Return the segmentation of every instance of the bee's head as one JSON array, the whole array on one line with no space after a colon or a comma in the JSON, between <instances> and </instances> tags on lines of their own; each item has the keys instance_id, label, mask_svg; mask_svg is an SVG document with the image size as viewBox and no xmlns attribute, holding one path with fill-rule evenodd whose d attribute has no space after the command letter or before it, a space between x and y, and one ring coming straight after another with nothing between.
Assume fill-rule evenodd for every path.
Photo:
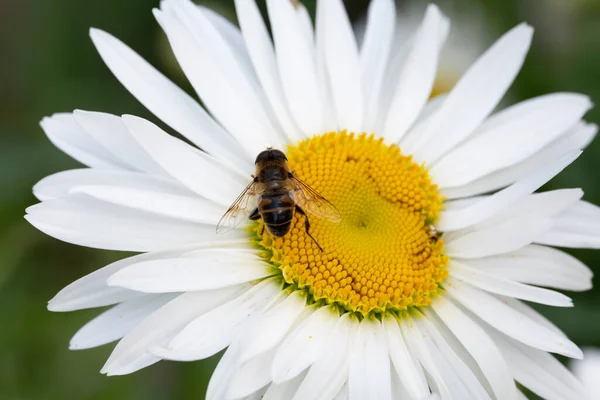
<instances>
[{"instance_id":1,"label":"bee's head","mask_svg":"<svg viewBox=\"0 0 600 400\"><path fill-rule=\"evenodd\" d=\"M262 161L268 161L283 160L287 161L287 159L285 155L282 151L276 149L268 148L268 149L263 151L256 156L255 164L257 164Z\"/></svg>"}]
</instances>

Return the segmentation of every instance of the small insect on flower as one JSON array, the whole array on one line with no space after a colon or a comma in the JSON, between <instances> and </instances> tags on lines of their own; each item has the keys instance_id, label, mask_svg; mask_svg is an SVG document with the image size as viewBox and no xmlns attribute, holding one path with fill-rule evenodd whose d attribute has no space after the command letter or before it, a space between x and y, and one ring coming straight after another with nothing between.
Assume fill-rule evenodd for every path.
<instances>
[{"instance_id":1,"label":"small insect on flower","mask_svg":"<svg viewBox=\"0 0 600 400\"><path fill-rule=\"evenodd\" d=\"M316 240L310 233L310 224L307 213L336 222L341 222L341 216L337 208L307 184L294 175L294 171L290 170L287 158L283 152L276 149L269 148L259 153L255 161L256 171L252 181L243 191L225 213L217 225L217 233L224 233L238 225L247 217L251 220L257 220L261 218L268 230L274 237L283 237L290 231L295 212L305 216L305 229L307 234L315 243L322 252L323 250Z\"/></svg>"}]
</instances>

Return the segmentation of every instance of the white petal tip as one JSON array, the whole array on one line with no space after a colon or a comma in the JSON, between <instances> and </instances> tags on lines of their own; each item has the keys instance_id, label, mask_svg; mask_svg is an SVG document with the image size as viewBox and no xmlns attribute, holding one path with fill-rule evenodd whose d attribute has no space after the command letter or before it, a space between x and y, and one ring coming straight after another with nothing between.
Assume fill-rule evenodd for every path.
<instances>
[{"instance_id":1,"label":"white petal tip","mask_svg":"<svg viewBox=\"0 0 600 400\"><path fill-rule=\"evenodd\" d=\"M102 372L102 370L101 369L101 373L105 374L107 376L119 376L126 375L126 373L121 373L118 371L108 371Z\"/></svg>"},{"instance_id":2,"label":"white petal tip","mask_svg":"<svg viewBox=\"0 0 600 400\"><path fill-rule=\"evenodd\" d=\"M78 307L79 303L71 301L67 299L67 300L62 299L63 295L62 297L59 292L55 297L48 301L47 310L54 312L69 312L79 310L86 307Z\"/></svg>"},{"instance_id":3,"label":"white petal tip","mask_svg":"<svg viewBox=\"0 0 600 400\"><path fill-rule=\"evenodd\" d=\"M426 9L426 13L434 12L438 14L442 15L442 13L439 8L436 4L430 3L427 7Z\"/></svg>"},{"instance_id":4,"label":"white petal tip","mask_svg":"<svg viewBox=\"0 0 600 400\"><path fill-rule=\"evenodd\" d=\"M286 379L280 376L276 376L272 375L272 383L276 385L278 385L286 382L289 379Z\"/></svg>"},{"instance_id":5,"label":"white petal tip","mask_svg":"<svg viewBox=\"0 0 600 400\"><path fill-rule=\"evenodd\" d=\"M84 117L90 115L95 113L91 111L89 111L79 109L75 109L72 114L75 118L78 116Z\"/></svg>"},{"instance_id":6,"label":"white petal tip","mask_svg":"<svg viewBox=\"0 0 600 400\"><path fill-rule=\"evenodd\" d=\"M129 370L121 368L118 367L118 363L114 361L109 360L103 367L100 371L101 374L104 374L108 376L117 376L126 375L130 373L136 371L134 370Z\"/></svg>"},{"instance_id":7,"label":"white petal tip","mask_svg":"<svg viewBox=\"0 0 600 400\"><path fill-rule=\"evenodd\" d=\"M153 14L158 23L162 25L162 20L164 12L163 10L157 8L153 8L152 11Z\"/></svg>"},{"instance_id":8,"label":"white petal tip","mask_svg":"<svg viewBox=\"0 0 600 400\"><path fill-rule=\"evenodd\" d=\"M533 35L534 29L534 27L526 22L523 22L519 24L516 29L520 30L530 35Z\"/></svg>"},{"instance_id":9,"label":"white petal tip","mask_svg":"<svg viewBox=\"0 0 600 400\"><path fill-rule=\"evenodd\" d=\"M122 282L121 281L118 276L116 277L114 276L118 274L117 272L117 274L110 276L106 281L106 285L110 287L124 287Z\"/></svg>"},{"instance_id":10,"label":"white petal tip","mask_svg":"<svg viewBox=\"0 0 600 400\"><path fill-rule=\"evenodd\" d=\"M571 358L579 360L583 360L584 356L582 351L578 348L577 347L577 351L572 353L571 355L567 355Z\"/></svg>"},{"instance_id":11,"label":"white petal tip","mask_svg":"<svg viewBox=\"0 0 600 400\"><path fill-rule=\"evenodd\" d=\"M59 302L57 305L57 302L53 299L48 302L47 307L48 310L54 312L59 312L64 311Z\"/></svg>"},{"instance_id":12,"label":"white petal tip","mask_svg":"<svg viewBox=\"0 0 600 400\"><path fill-rule=\"evenodd\" d=\"M122 114L121 117L124 123L130 122L143 121L147 121L142 118L138 117L134 115L128 114Z\"/></svg>"},{"instance_id":13,"label":"white petal tip","mask_svg":"<svg viewBox=\"0 0 600 400\"><path fill-rule=\"evenodd\" d=\"M89 30L89 34L93 41L94 40L98 39L101 37L99 36L108 35L106 32L97 28L91 27Z\"/></svg>"},{"instance_id":14,"label":"white petal tip","mask_svg":"<svg viewBox=\"0 0 600 400\"><path fill-rule=\"evenodd\" d=\"M39 123L40 127L45 130L49 120L52 117L46 116L42 118Z\"/></svg>"},{"instance_id":15,"label":"white petal tip","mask_svg":"<svg viewBox=\"0 0 600 400\"><path fill-rule=\"evenodd\" d=\"M36 206L31 206L26 209L27 214L22 217L30 224L37 229L43 232L38 223L38 221L31 213L31 212L36 210L32 208Z\"/></svg>"},{"instance_id":16,"label":"white petal tip","mask_svg":"<svg viewBox=\"0 0 600 400\"><path fill-rule=\"evenodd\" d=\"M75 342L71 342L69 345L69 350L74 351L85 350L91 348L95 346L91 346Z\"/></svg>"}]
</instances>

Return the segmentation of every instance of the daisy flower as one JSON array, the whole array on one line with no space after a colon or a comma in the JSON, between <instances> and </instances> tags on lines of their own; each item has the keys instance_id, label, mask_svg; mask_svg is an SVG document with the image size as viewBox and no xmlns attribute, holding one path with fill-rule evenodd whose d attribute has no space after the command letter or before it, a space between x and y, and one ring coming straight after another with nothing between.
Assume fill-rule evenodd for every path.
<instances>
[{"instance_id":1,"label":"daisy flower","mask_svg":"<svg viewBox=\"0 0 600 400\"><path fill-rule=\"evenodd\" d=\"M571 308L571 299L553 289L580 291L590 289L592 272L578 260L553 246L600 248L600 209L584 201L580 188L533 193L576 159L596 134L597 128L580 120L592 105L587 96L573 93L548 94L493 112L523 65L534 30L524 23L507 32L475 61L447 95L430 101L440 53L451 28L448 20L434 4L428 7L421 23L401 47L395 41L396 14L393 0L372 0L363 40L359 47L341 0L319 0L314 28L306 8L297 1L267 0L271 34L253 0L236 0L239 29L215 13L188 0L164 0L153 13L166 34L177 59L202 102L203 107L115 37L93 28L91 38L110 71L141 103L186 140L177 139L152 122L130 115L119 116L79 110L42 119L42 127L54 145L88 167L50 175L33 188L41 203L28 208L26 219L40 230L60 240L89 247L142 253L103 267L64 288L48 304L52 312L112 306L76 332L69 347L81 350L120 340L101 371L109 375L128 374L164 359L187 361L204 359L225 350L208 386L208 399L262 398L267 399L524 399L516 382L548 400L582 398L583 387L550 353L580 359L582 352L559 329L524 302ZM252 178L255 157L269 145L284 151L294 173L338 208L340 223L310 215L311 233L324 251L307 235L303 216L296 214L290 233L277 239L263 229L263 221L247 221L225 235L215 233L219 219Z\"/></svg>"}]
</instances>

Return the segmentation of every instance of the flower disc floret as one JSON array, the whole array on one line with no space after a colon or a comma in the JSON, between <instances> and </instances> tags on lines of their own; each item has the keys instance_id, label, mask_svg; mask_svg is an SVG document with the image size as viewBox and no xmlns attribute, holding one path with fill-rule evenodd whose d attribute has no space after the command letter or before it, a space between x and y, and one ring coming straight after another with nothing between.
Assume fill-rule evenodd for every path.
<instances>
[{"instance_id":1,"label":"flower disc floret","mask_svg":"<svg viewBox=\"0 0 600 400\"><path fill-rule=\"evenodd\" d=\"M442 207L442 198L438 188L432 181L425 167L414 162L410 156L403 155L397 146L384 144L382 140L366 134L357 135L344 132L330 133L305 140L287 149L289 163L295 174L324 196L338 208L343 220L337 223L310 215L311 233L325 251L322 252L306 232L304 217L297 212L291 231L282 238L274 238L258 223L252 228L259 246L266 250L268 261L279 267L286 283L300 290L305 290L312 301L339 305L343 310L363 314L405 310L410 307L426 307L441 290L440 284L447 276L448 257L443 254L443 239L434 234L433 228Z\"/></svg>"}]
</instances>

